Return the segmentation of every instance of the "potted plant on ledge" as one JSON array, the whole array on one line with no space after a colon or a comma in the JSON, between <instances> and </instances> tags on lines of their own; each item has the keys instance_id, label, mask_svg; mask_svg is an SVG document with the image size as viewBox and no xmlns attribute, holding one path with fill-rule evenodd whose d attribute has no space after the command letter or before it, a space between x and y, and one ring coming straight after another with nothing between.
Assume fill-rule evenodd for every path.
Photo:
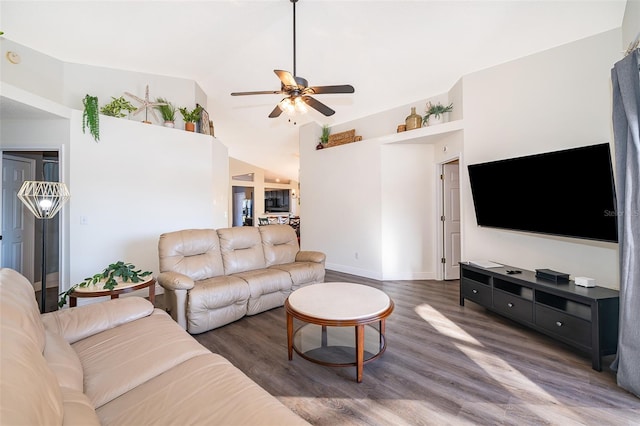
<instances>
[{"instance_id":1,"label":"potted plant on ledge","mask_svg":"<svg viewBox=\"0 0 640 426\"><path fill-rule=\"evenodd\" d=\"M190 111L186 107L178 108L183 117L185 124L185 131L195 132L195 122L199 121L202 110L202 107L198 105L196 108Z\"/></svg>"},{"instance_id":2,"label":"potted plant on ledge","mask_svg":"<svg viewBox=\"0 0 640 426\"><path fill-rule=\"evenodd\" d=\"M330 132L330 128L329 126L325 124L322 128L322 133L319 139L319 143L316 147L316 149L322 149L325 147L329 140Z\"/></svg>"},{"instance_id":3,"label":"potted plant on ledge","mask_svg":"<svg viewBox=\"0 0 640 426\"><path fill-rule=\"evenodd\" d=\"M125 117L136 109L132 104L123 97L116 98L112 96L112 101L101 108L100 111L103 115L121 118Z\"/></svg>"},{"instance_id":4,"label":"potted plant on ledge","mask_svg":"<svg viewBox=\"0 0 640 426\"><path fill-rule=\"evenodd\" d=\"M156 108L161 114L164 121L164 126L167 127L174 128L175 124L176 107L172 103L167 100L163 98L156 98L156 104L157 102Z\"/></svg>"},{"instance_id":5,"label":"potted plant on ledge","mask_svg":"<svg viewBox=\"0 0 640 426\"><path fill-rule=\"evenodd\" d=\"M423 125L432 125L439 124L443 123L447 121L445 114L449 113L454 108L452 103L447 106L442 105L439 101L435 106L431 102L427 102L425 110L426 114L423 119Z\"/></svg>"}]
</instances>

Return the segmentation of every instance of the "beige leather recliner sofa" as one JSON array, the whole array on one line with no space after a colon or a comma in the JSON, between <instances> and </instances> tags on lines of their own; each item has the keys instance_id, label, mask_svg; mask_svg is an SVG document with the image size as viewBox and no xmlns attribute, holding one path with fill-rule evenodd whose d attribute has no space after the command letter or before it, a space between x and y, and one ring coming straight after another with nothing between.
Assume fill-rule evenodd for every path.
<instances>
[{"instance_id":1,"label":"beige leather recliner sofa","mask_svg":"<svg viewBox=\"0 0 640 426\"><path fill-rule=\"evenodd\" d=\"M179 326L163 310L155 309L148 300L138 297L126 297L40 315L33 288L27 279L12 269L2 268L0 272L0 425L136 425L297 425L308 424L221 356L210 352Z\"/></svg>"},{"instance_id":2,"label":"beige leather recliner sofa","mask_svg":"<svg viewBox=\"0 0 640 426\"><path fill-rule=\"evenodd\" d=\"M282 305L289 294L301 286L325 281L325 254L315 251L300 251L296 233L290 225L268 225L257 227L238 227L218 229L194 229L171 232L161 235L158 243L160 273L156 280L165 290L165 300L171 316L190 333L197 334L219 327L239 319L246 315L253 315Z\"/></svg>"}]
</instances>

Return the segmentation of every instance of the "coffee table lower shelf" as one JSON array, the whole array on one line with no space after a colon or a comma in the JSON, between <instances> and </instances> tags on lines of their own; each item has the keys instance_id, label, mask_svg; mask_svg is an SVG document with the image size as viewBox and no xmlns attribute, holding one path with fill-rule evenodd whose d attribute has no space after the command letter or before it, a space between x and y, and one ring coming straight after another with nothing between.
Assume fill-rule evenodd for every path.
<instances>
[{"instance_id":1,"label":"coffee table lower shelf","mask_svg":"<svg viewBox=\"0 0 640 426\"><path fill-rule=\"evenodd\" d=\"M324 366L343 367L358 366L357 355L357 327L333 327L314 324L304 324L294 331L292 347L295 352L304 359ZM386 348L386 342L378 327L369 324L364 326L363 353L363 365L382 356Z\"/></svg>"}]
</instances>

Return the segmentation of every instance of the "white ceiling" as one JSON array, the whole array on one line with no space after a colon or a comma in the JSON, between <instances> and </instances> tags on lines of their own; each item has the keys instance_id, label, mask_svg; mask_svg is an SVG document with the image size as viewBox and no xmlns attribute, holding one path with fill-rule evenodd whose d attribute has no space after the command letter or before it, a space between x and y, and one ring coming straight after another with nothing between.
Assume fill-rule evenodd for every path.
<instances>
[{"instance_id":1,"label":"white ceiling","mask_svg":"<svg viewBox=\"0 0 640 426\"><path fill-rule=\"evenodd\" d=\"M281 97L277 95L230 97L230 91L279 90L279 82L273 69L292 70L292 5L289 0L149 1L2 1L0 5L0 28L7 38L64 61L195 79L208 96L208 111L215 125L217 135L228 147L231 156L292 179L298 179L298 149L297 126L313 119L322 125L340 123L447 91L462 75L621 26L626 0L598 0L418 1L299 0L297 4L297 72L312 85L352 84L356 91L354 95L320 95L316 98L337 111L329 119L314 111L296 119L297 127L283 114L277 119L266 118Z\"/></svg>"}]
</instances>

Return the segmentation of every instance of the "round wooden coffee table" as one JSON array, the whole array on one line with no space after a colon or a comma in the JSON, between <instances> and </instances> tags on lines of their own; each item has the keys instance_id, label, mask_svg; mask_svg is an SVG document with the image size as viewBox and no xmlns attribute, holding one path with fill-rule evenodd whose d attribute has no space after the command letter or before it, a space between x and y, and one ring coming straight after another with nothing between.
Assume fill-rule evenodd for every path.
<instances>
[{"instance_id":1,"label":"round wooden coffee table","mask_svg":"<svg viewBox=\"0 0 640 426\"><path fill-rule=\"evenodd\" d=\"M337 282L339 283L322 283L305 286L291 293L285 302L287 321L288 357L292 361L294 351L305 359L325 366L356 366L357 382L362 382L363 365L380 357L386 348L385 331L385 320L394 310L394 302L383 292L373 287L359 284ZM305 323L294 331L294 318ZM343 327L355 327L355 334L347 329Z\"/></svg>"}]
</instances>

